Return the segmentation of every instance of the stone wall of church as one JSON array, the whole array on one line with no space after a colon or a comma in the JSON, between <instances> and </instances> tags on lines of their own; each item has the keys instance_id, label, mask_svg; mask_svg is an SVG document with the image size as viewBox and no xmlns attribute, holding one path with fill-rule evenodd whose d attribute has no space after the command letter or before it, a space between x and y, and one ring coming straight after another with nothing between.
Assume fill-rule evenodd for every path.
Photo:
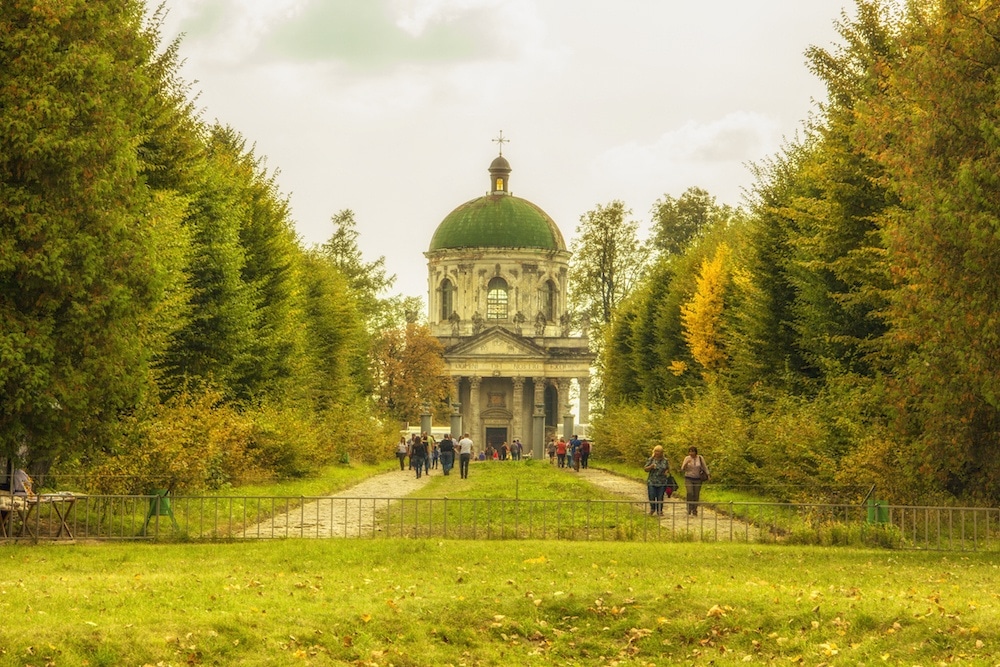
<instances>
[{"instance_id":1,"label":"stone wall of church","mask_svg":"<svg viewBox=\"0 0 1000 667\"><path fill-rule=\"evenodd\" d=\"M472 251L448 250L428 255L428 319L432 334L439 337L470 336L487 327L499 325L519 335L553 337L567 335L568 252L528 250L505 250L502 255ZM495 303L488 303L489 286L494 277L503 280L507 287L506 309ZM451 312L445 313L450 292ZM447 280L452 289L444 289Z\"/></svg>"}]
</instances>

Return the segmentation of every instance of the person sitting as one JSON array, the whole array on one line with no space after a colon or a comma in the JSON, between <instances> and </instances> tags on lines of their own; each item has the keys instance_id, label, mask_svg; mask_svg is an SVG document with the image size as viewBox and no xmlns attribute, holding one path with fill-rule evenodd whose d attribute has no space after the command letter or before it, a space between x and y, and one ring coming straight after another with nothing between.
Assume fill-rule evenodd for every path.
<instances>
[{"instance_id":1,"label":"person sitting","mask_svg":"<svg viewBox=\"0 0 1000 667\"><path fill-rule=\"evenodd\" d=\"M13 495L22 496L34 496L33 483L29 475L23 469L17 468L13 474L12 491Z\"/></svg>"}]
</instances>

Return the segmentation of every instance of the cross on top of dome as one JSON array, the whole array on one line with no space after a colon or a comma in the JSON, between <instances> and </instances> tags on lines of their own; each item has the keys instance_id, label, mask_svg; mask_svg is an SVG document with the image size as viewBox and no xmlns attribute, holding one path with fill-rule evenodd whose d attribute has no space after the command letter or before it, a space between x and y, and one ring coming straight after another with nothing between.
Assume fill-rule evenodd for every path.
<instances>
[{"instance_id":1,"label":"cross on top of dome","mask_svg":"<svg viewBox=\"0 0 1000 667\"><path fill-rule=\"evenodd\" d=\"M501 129L497 138L492 139L492 141L499 144L499 155L502 156L503 143L509 143L510 140L503 137L503 133Z\"/></svg>"}]
</instances>

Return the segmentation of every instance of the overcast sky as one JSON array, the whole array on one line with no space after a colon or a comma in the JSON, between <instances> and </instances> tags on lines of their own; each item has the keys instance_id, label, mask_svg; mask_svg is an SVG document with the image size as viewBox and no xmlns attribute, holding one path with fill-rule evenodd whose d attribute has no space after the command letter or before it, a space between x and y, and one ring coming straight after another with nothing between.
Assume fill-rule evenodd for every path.
<instances>
[{"instance_id":1,"label":"overcast sky","mask_svg":"<svg viewBox=\"0 0 1000 667\"><path fill-rule=\"evenodd\" d=\"M398 275L394 292L426 297L426 250L436 226L451 210L489 190L488 165L496 155L498 132L510 140L503 149L512 166L511 193L535 202L554 218L569 244L584 213L616 198L624 201L646 233L651 206L665 194L678 197L690 186L705 188L721 203L739 205L752 179L747 166L777 152L784 138L793 136L824 95L824 87L807 69L803 53L810 44L828 48L840 42L833 23L854 5L848 0L277 0L167 0L166 40L181 33L182 76L193 84L205 121L217 120L238 130L279 173L279 186L290 199L297 230L306 245L324 242L331 234L330 216L343 209L354 209L366 261L385 255L389 272Z\"/></svg>"}]
</instances>

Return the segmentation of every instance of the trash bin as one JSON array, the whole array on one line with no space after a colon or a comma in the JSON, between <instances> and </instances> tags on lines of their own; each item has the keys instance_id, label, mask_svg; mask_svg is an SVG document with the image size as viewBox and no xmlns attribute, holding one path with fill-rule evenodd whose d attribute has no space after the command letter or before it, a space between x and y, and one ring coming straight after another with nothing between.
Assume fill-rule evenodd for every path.
<instances>
[{"instance_id":1,"label":"trash bin","mask_svg":"<svg viewBox=\"0 0 1000 667\"><path fill-rule=\"evenodd\" d=\"M871 499L867 499L867 521L869 524L878 525L889 523L889 509L887 501Z\"/></svg>"},{"instance_id":2,"label":"trash bin","mask_svg":"<svg viewBox=\"0 0 1000 667\"><path fill-rule=\"evenodd\" d=\"M153 497L150 500L149 516L159 515L160 516L172 516L172 510L169 495L169 490L165 489L154 489L151 493Z\"/></svg>"},{"instance_id":3,"label":"trash bin","mask_svg":"<svg viewBox=\"0 0 1000 667\"><path fill-rule=\"evenodd\" d=\"M169 516L174 529L179 528L173 513L168 489L155 489L151 491L149 507L142 530L142 534L145 535L149 524L154 517L163 516Z\"/></svg>"}]
</instances>

